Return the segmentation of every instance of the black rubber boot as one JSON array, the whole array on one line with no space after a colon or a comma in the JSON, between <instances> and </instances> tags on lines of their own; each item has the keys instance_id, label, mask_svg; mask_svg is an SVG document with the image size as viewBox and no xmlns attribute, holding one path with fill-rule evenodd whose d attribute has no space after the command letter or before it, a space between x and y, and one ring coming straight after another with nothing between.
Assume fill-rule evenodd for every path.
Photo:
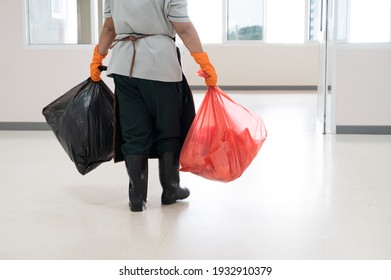
<instances>
[{"instance_id":1,"label":"black rubber boot","mask_svg":"<svg viewBox=\"0 0 391 280\"><path fill-rule=\"evenodd\" d=\"M125 157L125 162L127 170L129 177L129 207L132 212L139 212L144 210L145 205L147 198L148 174L148 160L147 156L143 155L130 155Z\"/></svg>"},{"instance_id":2,"label":"black rubber boot","mask_svg":"<svg viewBox=\"0 0 391 280\"><path fill-rule=\"evenodd\" d=\"M180 187L179 168L179 159L176 153L169 152L159 153L159 177L163 190L161 200L162 204L168 205L176 202L177 200L181 200L186 198L190 195L190 191L186 188Z\"/></svg>"}]
</instances>

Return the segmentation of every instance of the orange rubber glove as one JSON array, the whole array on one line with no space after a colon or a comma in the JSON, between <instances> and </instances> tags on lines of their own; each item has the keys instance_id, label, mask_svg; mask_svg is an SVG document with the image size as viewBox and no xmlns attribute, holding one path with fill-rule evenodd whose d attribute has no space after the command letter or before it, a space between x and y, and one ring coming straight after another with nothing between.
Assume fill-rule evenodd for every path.
<instances>
[{"instance_id":1,"label":"orange rubber glove","mask_svg":"<svg viewBox=\"0 0 391 280\"><path fill-rule=\"evenodd\" d=\"M98 45L95 46L92 61L90 65L90 76L93 81L96 82L100 81L101 79L100 74L101 76L101 72L98 67L103 65L102 62L105 57L106 57L107 53L105 55L101 55L98 50Z\"/></svg>"},{"instance_id":2,"label":"orange rubber glove","mask_svg":"<svg viewBox=\"0 0 391 280\"><path fill-rule=\"evenodd\" d=\"M206 85L211 87L216 86L217 82L217 76L216 72L214 68L210 62L209 58L206 52L202 52L204 53L191 53L192 57L194 58L195 62L199 64L202 71L204 71L207 75L207 77L205 77L205 81Z\"/></svg>"}]
</instances>

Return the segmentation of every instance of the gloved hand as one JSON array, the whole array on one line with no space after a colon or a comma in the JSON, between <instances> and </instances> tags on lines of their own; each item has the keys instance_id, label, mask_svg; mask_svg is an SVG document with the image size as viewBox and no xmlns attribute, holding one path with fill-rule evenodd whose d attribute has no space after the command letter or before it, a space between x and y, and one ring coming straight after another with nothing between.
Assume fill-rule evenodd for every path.
<instances>
[{"instance_id":1,"label":"gloved hand","mask_svg":"<svg viewBox=\"0 0 391 280\"><path fill-rule=\"evenodd\" d=\"M98 67L103 65L102 62L105 57L106 57L107 53L105 55L101 55L98 50L98 45L95 46L92 61L90 65L90 76L93 81L96 82L100 81L101 79L100 74L101 76L101 72Z\"/></svg>"},{"instance_id":2,"label":"gloved hand","mask_svg":"<svg viewBox=\"0 0 391 280\"><path fill-rule=\"evenodd\" d=\"M194 58L195 62L199 64L202 71L204 71L207 75L207 77L205 77L205 81L206 85L211 87L216 86L217 82L217 76L216 72L214 68L210 62L209 58L206 52L202 52L204 53L191 53L192 57Z\"/></svg>"}]
</instances>

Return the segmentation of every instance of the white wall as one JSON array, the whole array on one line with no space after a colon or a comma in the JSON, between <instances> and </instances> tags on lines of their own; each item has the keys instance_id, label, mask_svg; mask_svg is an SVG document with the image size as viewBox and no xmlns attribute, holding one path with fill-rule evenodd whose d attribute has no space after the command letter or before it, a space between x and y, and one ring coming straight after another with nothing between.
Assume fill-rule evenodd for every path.
<instances>
[{"instance_id":1,"label":"white wall","mask_svg":"<svg viewBox=\"0 0 391 280\"><path fill-rule=\"evenodd\" d=\"M3 11L0 20L0 34L1 38L0 51L1 56L0 79L1 84L0 99L0 122L40 122L44 121L41 112L42 108L58 96L77 83L88 77L89 73L89 63L92 53L92 47L44 48L30 48L25 45L24 12L22 5L24 1L2 0L0 3L0 10Z\"/></svg>"},{"instance_id":2,"label":"white wall","mask_svg":"<svg viewBox=\"0 0 391 280\"><path fill-rule=\"evenodd\" d=\"M1 59L3 67L0 68L0 80L1 84L0 101L0 122L44 122L41 113L42 108L61 94L89 76L89 65L92 54L93 46L45 47L35 47L27 46L25 42L25 36L23 0L1 0L0 5L0 10L3 11L0 21L2 42L0 46ZM235 45L226 46L210 45L205 47L218 73L220 85L239 86L277 86L281 85L292 86L317 86L318 45L314 44L308 45L270 45L264 44L247 46ZM203 80L193 74L198 70L189 53L185 52L183 58L184 71L191 85L204 85ZM112 79L104 79L112 87Z\"/></svg>"},{"instance_id":3,"label":"white wall","mask_svg":"<svg viewBox=\"0 0 391 280\"><path fill-rule=\"evenodd\" d=\"M335 91L336 103L335 112L336 126L391 126L391 44L379 45L350 45L337 47Z\"/></svg>"},{"instance_id":4,"label":"white wall","mask_svg":"<svg viewBox=\"0 0 391 280\"><path fill-rule=\"evenodd\" d=\"M236 45L209 45L204 47L216 69L219 79L219 85L244 86L316 86L318 83L318 54L319 48L318 44L296 45L280 44ZM189 81L193 85L202 85L203 81L192 74L197 71L197 66L189 54L183 57L185 72Z\"/></svg>"}]
</instances>

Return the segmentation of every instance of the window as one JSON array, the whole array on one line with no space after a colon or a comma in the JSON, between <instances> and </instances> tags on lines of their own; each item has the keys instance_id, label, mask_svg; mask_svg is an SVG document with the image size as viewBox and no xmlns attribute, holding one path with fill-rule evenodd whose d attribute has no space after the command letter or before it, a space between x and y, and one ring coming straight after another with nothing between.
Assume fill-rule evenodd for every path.
<instances>
[{"instance_id":1,"label":"window","mask_svg":"<svg viewBox=\"0 0 391 280\"><path fill-rule=\"evenodd\" d=\"M63 44L90 44L96 41L98 31L94 28L99 25L94 23L99 19L101 24L101 16L98 17L98 13L92 11L99 10L102 15L102 1L92 0L27 0L28 22L28 43L32 45Z\"/></svg>"},{"instance_id":2,"label":"window","mask_svg":"<svg viewBox=\"0 0 391 280\"><path fill-rule=\"evenodd\" d=\"M271 1L267 1L266 10L266 41L272 43L303 43L305 38L305 20L306 0L273 0Z\"/></svg>"},{"instance_id":3,"label":"window","mask_svg":"<svg viewBox=\"0 0 391 280\"><path fill-rule=\"evenodd\" d=\"M223 16L223 2L215 0L188 0L188 10L190 18L197 30L202 43L222 43Z\"/></svg>"},{"instance_id":4,"label":"window","mask_svg":"<svg viewBox=\"0 0 391 280\"><path fill-rule=\"evenodd\" d=\"M227 20L226 41L263 41L273 43L300 43L304 42L308 33L306 30L306 13L307 15L306 7L308 2L313 2L312 8L317 8L318 0L249 0L245 1L237 0L226 0ZM316 18L318 15L316 9L312 15L312 38L315 38Z\"/></svg>"},{"instance_id":5,"label":"window","mask_svg":"<svg viewBox=\"0 0 391 280\"><path fill-rule=\"evenodd\" d=\"M321 9L320 4L321 6L321 0L310 0L308 4L308 17L309 21L308 26L308 40L313 41L319 40L318 39L318 34L320 29L321 19L320 12L321 14Z\"/></svg>"},{"instance_id":6,"label":"window","mask_svg":"<svg viewBox=\"0 0 391 280\"><path fill-rule=\"evenodd\" d=\"M27 9L28 27L27 42L31 45L78 44L92 44L96 43L103 23L103 4L104 0L25 0ZM223 2L214 0L188 0L189 10L189 14L198 32L203 43L222 43L223 9Z\"/></svg>"},{"instance_id":7,"label":"window","mask_svg":"<svg viewBox=\"0 0 391 280\"><path fill-rule=\"evenodd\" d=\"M337 9L337 13L336 15L338 24L337 33L337 38L339 42L344 41L344 42L348 41L348 24L349 14L348 1L346 0L341 0L336 3Z\"/></svg>"},{"instance_id":8,"label":"window","mask_svg":"<svg viewBox=\"0 0 391 280\"><path fill-rule=\"evenodd\" d=\"M264 0L248 0L244 3L242 0L227 0L227 41L250 40L263 40L264 14Z\"/></svg>"},{"instance_id":9,"label":"window","mask_svg":"<svg viewBox=\"0 0 391 280\"><path fill-rule=\"evenodd\" d=\"M245 40L262 41L270 43L303 43L306 41L317 41L322 19L321 12L321 6L324 0L249 0L245 1L235 0L225 0L226 6L226 20L227 24L226 35L226 41L241 41ZM337 34L339 42L360 43L374 43L391 42L391 0L377 0L373 1L363 0L340 0L332 2L336 5L338 25Z\"/></svg>"},{"instance_id":10,"label":"window","mask_svg":"<svg viewBox=\"0 0 391 280\"><path fill-rule=\"evenodd\" d=\"M322 0L188 0L189 15L196 28L203 43L214 43L250 41L273 43L301 43L318 40L318 35L320 28ZM28 44L96 44L103 21L103 0L24 0L27 8ZM339 42L356 43L374 43L391 42L391 0L339 0L334 2L338 24L337 34Z\"/></svg>"},{"instance_id":11,"label":"window","mask_svg":"<svg viewBox=\"0 0 391 280\"><path fill-rule=\"evenodd\" d=\"M360 0L350 0L349 3L350 7L349 11L350 11L348 22L349 30L347 41L354 43L375 43L390 42L390 37L391 33L390 29L391 23L390 19L391 9L390 0L378 0L374 1Z\"/></svg>"}]
</instances>

